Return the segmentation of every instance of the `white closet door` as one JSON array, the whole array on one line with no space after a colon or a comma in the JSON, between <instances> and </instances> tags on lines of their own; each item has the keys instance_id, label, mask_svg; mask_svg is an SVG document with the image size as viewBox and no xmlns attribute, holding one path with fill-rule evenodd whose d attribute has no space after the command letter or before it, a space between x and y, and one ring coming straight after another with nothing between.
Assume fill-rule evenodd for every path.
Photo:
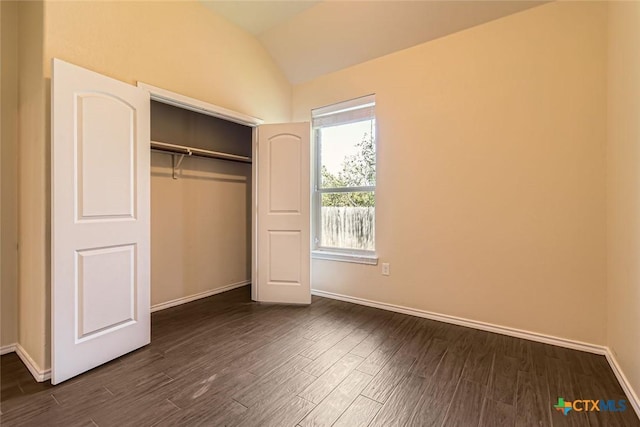
<instances>
[{"instance_id":1,"label":"white closet door","mask_svg":"<svg viewBox=\"0 0 640 427\"><path fill-rule=\"evenodd\" d=\"M310 282L310 131L309 122L289 124L263 125L258 128L257 183L257 221L258 225L257 246L257 274L258 278L254 300L265 302L307 304L311 303Z\"/></svg>"},{"instance_id":2,"label":"white closet door","mask_svg":"<svg viewBox=\"0 0 640 427\"><path fill-rule=\"evenodd\" d=\"M150 339L150 208L149 131L150 99L147 91L61 61L54 58L52 85L52 384L59 383L149 343Z\"/></svg>"}]
</instances>

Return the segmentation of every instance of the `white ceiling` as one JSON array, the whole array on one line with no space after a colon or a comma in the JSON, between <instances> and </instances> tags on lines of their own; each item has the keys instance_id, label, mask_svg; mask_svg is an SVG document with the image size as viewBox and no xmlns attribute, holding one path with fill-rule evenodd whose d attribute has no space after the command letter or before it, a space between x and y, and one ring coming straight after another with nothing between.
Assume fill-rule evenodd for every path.
<instances>
[{"instance_id":1,"label":"white ceiling","mask_svg":"<svg viewBox=\"0 0 640 427\"><path fill-rule=\"evenodd\" d=\"M370 0L278 1L269 0L255 1L202 1L206 6L257 37L270 53L292 84L298 84L326 74L474 26L545 3L541 1L515 0L488 1L480 0L445 1L397 0L375 1Z\"/></svg>"}]
</instances>

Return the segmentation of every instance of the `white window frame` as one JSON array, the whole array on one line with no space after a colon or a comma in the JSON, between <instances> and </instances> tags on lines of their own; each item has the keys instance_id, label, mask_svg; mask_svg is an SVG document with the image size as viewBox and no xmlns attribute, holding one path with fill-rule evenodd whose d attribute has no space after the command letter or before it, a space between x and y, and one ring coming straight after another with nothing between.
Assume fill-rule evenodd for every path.
<instances>
[{"instance_id":1,"label":"white window frame","mask_svg":"<svg viewBox=\"0 0 640 427\"><path fill-rule=\"evenodd\" d=\"M363 250L343 248L325 247L319 246L322 223L321 218L321 202L323 193L351 192L371 192L376 193L376 186L343 187L335 188L321 188L322 177L321 172L321 160L319 138L320 129L335 119L337 124L348 123L350 114L352 120L356 121L359 112L370 117L371 113L367 109L374 108L373 116L375 120L375 94L365 96L312 110L313 152L313 163L312 168L313 178L312 211L312 258L319 259L377 265L378 261L376 250ZM374 128L374 141L377 146L377 124ZM376 225L374 224L374 237L376 233ZM325 121L324 126L317 123ZM376 167L377 165L377 148L376 150Z\"/></svg>"}]
</instances>

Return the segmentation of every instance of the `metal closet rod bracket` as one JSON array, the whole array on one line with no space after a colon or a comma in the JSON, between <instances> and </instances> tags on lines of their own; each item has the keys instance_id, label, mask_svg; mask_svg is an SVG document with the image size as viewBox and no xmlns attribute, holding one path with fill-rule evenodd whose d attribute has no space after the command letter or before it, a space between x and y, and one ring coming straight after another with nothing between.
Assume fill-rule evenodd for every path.
<instances>
[{"instance_id":1,"label":"metal closet rod bracket","mask_svg":"<svg viewBox=\"0 0 640 427\"><path fill-rule=\"evenodd\" d=\"M172 155L172 161L173 173L172 175L173 179L177 180L178 178L178 171L184 159L185 155L190 156L193 154L190 150L187 150L188 152L184 154L180 154L174 153ZM176 159L179 155L179 157L176 161Z\"/></svg>"}]
</instances>

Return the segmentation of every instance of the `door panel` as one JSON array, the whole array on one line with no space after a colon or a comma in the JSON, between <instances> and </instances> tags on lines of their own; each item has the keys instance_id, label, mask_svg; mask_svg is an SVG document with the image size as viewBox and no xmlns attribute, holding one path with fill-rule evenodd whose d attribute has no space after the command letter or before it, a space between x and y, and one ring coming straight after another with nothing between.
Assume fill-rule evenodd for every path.
<instances>
[{"instance_id":1,"label":"door panel","mask_svg":"<svg viewBox=\"0 0 640 427\"><path fill-rule=\"evenodd\" d=\"M56 384L150 343L150 281L149 158L149 94L144 90L67 63L54 58L52 85L52 383Z\"/></svg>"},{"instance_id":2,"label":"door panel","mask_svg":"<svg viewBox=\"0 0 640 427\"><path fill-rule=\"evenodd\" d=\"M269 213L289 213L300 214L301 202L300 182L301 168L300 160L301 158L301 139L294 135L285 134L275 136L268 142L269 152L269 170L270 174L269 181L269 200L270 208Z\"/></svg>"},{"instance_id":3,"label":"door panel","mask_svg":"<svg viewBox=\"0 0 640 427\"><path fill-rule=\"evenodd\" d=\"M254 297L257 301L287 303L306 304L311 303L310 286L310 139L308 122L291 124L264 125L259 128L258 133L257 221L258 225L257 245L258 271L258 281Z\"/></svg>"},{"instance_id":4,"label":"door panel","mask_svg":"<svg viewBox=\"0 0 640 427\"><path fill-rule=\"evenodd\" d=\"M76 341L84 340L98 333L105 333L120 327L129 322L135 322L136 316L135 298L136 294L135 265L135 245L123 245L114 247L76 251L77 257L76 264L77 270L78 331Z\"/></svg>"},{"instance_id":5,"label":"door panel","mask_svg":"<svg viewBox=\"0 0 640 427\"><path fill-rule=\"evenodd\" d=\"M299 285L302 281L300 264L291 261L301 257L300 251L302 247L302 239L301 232L295 231L270 231L269 236L270 241L269 250L269 275L268 284L272 285L281 284L292 284Z\"/></svg>"},{"instance_id":6,"label":"door panel","mask_svg":"<svg viewBox=\"0 0 640 427\"><path fill-rule=\"evenodd\" d=\"M78 129L75 149L78 154L75 169L78 186L78 198L77 205L80 209L78 219L125 217L133 218L134 214L135 185L135 128L136 110L133 106L115 97L99 93L82 93L76 95L77 115L75 119ZM104 178L108 175L109 179Z\"/></svg>"}]
</instances>

